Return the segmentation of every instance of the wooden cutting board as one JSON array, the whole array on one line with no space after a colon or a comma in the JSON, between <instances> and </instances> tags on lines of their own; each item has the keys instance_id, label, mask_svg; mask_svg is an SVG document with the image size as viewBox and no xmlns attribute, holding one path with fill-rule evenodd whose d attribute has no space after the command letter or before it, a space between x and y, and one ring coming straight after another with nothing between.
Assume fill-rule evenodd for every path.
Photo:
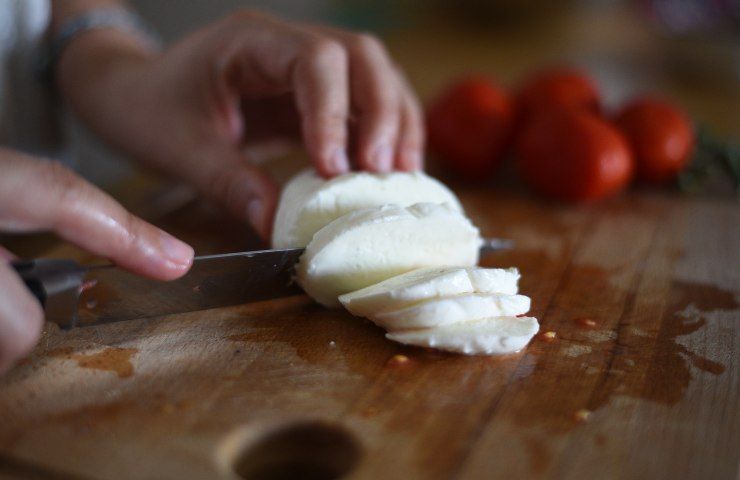
<instances>
[{"instance_id":1,"label":"wooden cutting board","mask_svg":"<svg viewBox=\"0 0 740 480\"><path fill-rule=\"evenodd\" d=\"M738 474L740 431L738 356L740 336L740 207L732 200L684 197L669 193L634 193L599 205L580 207L550 206L519 192L461 189L464 206L485 235L513 238L517 249L483 258L483 265L521 268L521 290L533 299L533 315L540 319L543 332L521 353L505 357L465 357L400 346L384 339L382 330L343 311L327 311L303 297L64 331L48 325L35 352L0 381L0 479L219 479L236 478L477 479L481 478L670 479L734 479ZM192 204L157 222L194 243L201 253L241 249L248 241L242 227ZM46 251L48 256L85 256L65 245Z\"/></svg>"}]
</instances>

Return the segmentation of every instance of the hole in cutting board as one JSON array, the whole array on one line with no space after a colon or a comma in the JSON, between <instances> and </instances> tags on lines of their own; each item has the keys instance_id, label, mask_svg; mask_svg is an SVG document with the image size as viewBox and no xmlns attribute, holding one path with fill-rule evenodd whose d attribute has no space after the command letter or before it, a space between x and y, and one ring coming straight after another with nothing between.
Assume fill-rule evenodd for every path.
<instances>
[{"instance_id":1,"label":"hole in cutting board","mask_svg":"<svg viewBox=\"0 0 740 480\"><path fill-rule=\"evenodd\" d=\"M331 480L340 479L352 471L360 457L360 447L351 434L341 427L319 422L305 422L286 426L270 431L236 455L233 468L238 477L247 480L286 480L290 479L315 480Z\"/></svg>"}]
</instances>

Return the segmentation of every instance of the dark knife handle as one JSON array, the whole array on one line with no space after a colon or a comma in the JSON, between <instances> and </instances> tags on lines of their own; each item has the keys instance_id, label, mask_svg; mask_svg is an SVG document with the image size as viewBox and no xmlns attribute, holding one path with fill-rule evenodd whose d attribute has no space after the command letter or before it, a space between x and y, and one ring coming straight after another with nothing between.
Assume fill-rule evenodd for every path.
<instances>
[{"instance_id":1,"label":"dark knife handle","mask_svg":"<svg viewBox=\"0 0 740 480\"><path fill-rule=\"evenodd\" d=\"M47 320L56 323L61 327L66 329L75 326L77 317L77 305L79 298L81 285L86 272L85 268L73 260L43 259L10 262L11 265L21 278L30 291L39 301L44 308Z\"/></svg>"},{"instance_id":2,"label":"dark knife handle","mask_svg":"<svg viewBox=\"0 0 740 480\"><path fill-rule=\"evenodd\" d=\"M11 262L11 266L21 278L27 287L34 296L40 302L42 306L45 306L47 296L46 295L46 291L42 283L35 273L35 261L29 260Z\"/></svg>"}]
</instances>

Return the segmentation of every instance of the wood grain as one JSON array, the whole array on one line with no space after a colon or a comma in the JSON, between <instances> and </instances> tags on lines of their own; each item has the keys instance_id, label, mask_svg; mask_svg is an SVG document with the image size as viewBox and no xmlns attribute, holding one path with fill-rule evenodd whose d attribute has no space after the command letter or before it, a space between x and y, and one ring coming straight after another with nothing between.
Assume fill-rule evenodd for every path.
<instances>
[{"instance_id":1,"label":"wood grain","mask_svg":"<svg viewBox=\"0 0 740 480\"><path fill-rule=\"evenodd\" d=\"M485 265L521 268L523 292L533 298L533 314L554 338L541 334L520 354L499 358L465 357L400 346L384 339L382 330L340 311L326 311L304 297L59 332L50 324L33 354L0 380L0 479L231 479L267 468L295 479L300 472L346 473L352 479L736 479L740 473L740 370L740 208L734 199L684 197L669 191L636 191L602 204L576 207L547 204L501 182L481 188L452 185L483 234L514 238L517 249L482 259ZM481 70L512 86L527 73L562 57L607 73L622 72L603 88L608 95L626 79L643 90L660 92L687 108L693 117L728 136L738 135L737 92L684 84L661 67L662 47L639 22L619 11L603 15L586 8L583 15L548 21L541 32L461 31L445 19L388 37L388 46L424 99L429 97L456 75ZM139 178L118 186L115 193L130 208L195 245L200 254L239 250L259 245L246 229L214 209L192 201L190 192ZM19 238L1 242L21 255L69 257L92 261L84 252L48 239ZM274 176L285 179L294 170L277 164ZM392 361L395 355L406 355L408 362Z\"/></svg>"},{"instance_id":2,"label":"wood grain","mask_svg":"<svg viewBox=\"0 0 740 480\"><path fill-rule=\"evenodd\" d=\"M736 478L739 455L740 419L737 360L740 281L740 211L732 201L681 198L667 193L635 193L600 205L580 207L548 206L513 190L463 189L462 202L484 234L512 237L518 248L483 259L484 265L521 267L523 292L530 295L543 332L556 332L554 340L540 334L523 353L501 358L465 357L400 346L385 340L381 330L342 311L327 311L302 297L61 332L49 325L36 352L0 381L0 473L8 478L174 478L235 478L233 467L243 453L285 427L308 425L307 445L322 445L322 435L333 435L360 450L348 478L697 478ZM199 248L227 247L237 237L213 238L189 229L211 212L193 204L160 221L172 231L189 235ZM271 450L285 452L276 462L290 465L299 451L285 438ZM311 450L312 459L328 466L352 458ZM73 249L61 245L50 254L77 255ZM408 363L390 361L397 354L408 356Z\"/></svg>"}]
</instances>

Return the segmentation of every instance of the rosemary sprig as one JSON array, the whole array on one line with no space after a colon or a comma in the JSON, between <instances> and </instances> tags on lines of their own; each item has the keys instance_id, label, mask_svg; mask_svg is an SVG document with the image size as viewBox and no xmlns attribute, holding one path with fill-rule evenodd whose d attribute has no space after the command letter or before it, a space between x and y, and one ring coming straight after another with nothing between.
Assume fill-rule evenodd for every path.
<instances>
[{"instance_id":1,"label":"rosemary sprig","mask_svg":"<svg viewBox=\"0 0 740 480\"><path fill-rule=\"evenodd\" d=\"M721 140L714 136L703 126L698 126L697 131L697 145L695 154L688 167L678 176L678 185L683 192L695 193L705 191L710 179L721 177L728 177L732 180L736 194L740 194L740 149L729 141Z\"/></svg>"}]
</instances>

